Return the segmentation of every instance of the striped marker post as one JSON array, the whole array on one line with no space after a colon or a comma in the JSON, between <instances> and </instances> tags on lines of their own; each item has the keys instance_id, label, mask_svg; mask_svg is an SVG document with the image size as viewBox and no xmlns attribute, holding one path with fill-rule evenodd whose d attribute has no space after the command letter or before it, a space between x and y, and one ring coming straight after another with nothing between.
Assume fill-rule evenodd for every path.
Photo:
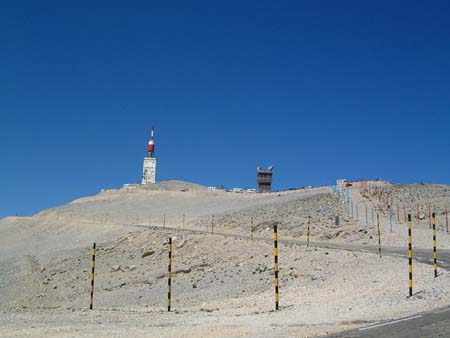
<instances>
[{"instance_id":1,"label":"striped marker post","mask_svg":"<svg viewBox=\"0 0 450 338\"><path fill-rule=\"evenodd\" d=\"M400 208L398 204L397 206L397 221L399 225L400 223Z\"/></svg>"},{"instance_id":2,"label":"striped marker post","mask_svg":"<svg viewBox=\"0 0 450 338\"><path fill-rule=\"evenodd\" d=\"M172 239L170 236L169 240L168 249L168 312L172 311L171 310L171 280L172 274L171 276L172 257Z\"/></svg>"},{"instance_id":3,"label":"striped marker post","mask_svg":"<svg viewBox=\"0 0 450 338\"><path fill-rule=\"evenodd\" d=\"M409 296L412 297L413 293L413 271L412 260L413 256L412 245L412 227L411 214L408 214L408 250L409 270Z\"/></svg>"},{"instance_id":4,"label":"striped marker post","mask_svg":"<svg viewBox=\"0 0 450 338\"><path fill-rule=\"evenodd\" d=\"M417 225L419 225L419 206L417 203Z\"/></svg>"},{"instance_id":5,"label":"striped marker post","mask_svg":"<svg viewBox=\"0 0 450 338\"><path fill-rule=\"evenodd\" d=\"M432 219L433 237L433 251L434 269L434 273L435 279L438 275L437 266L437 250L436 231L436 221L435 214L433 211L432 215Z\"/></svg>"},{"instance_id":6,"label":"striped marker post","mask_svg":"<svg viewBox=\"0 0 450 338\"><path fill-rule=\"evenodd\" d=\"M431 205L429 205L429 226L431 230L432 227L432 218Z\"/></svg>"},{"instance_id":7,"label":"striped marker post","mask_svg":"<svg viewBox=\"0 0 450 338\"><path fill-rule=\"evenodd\" d=\"M279 310L279 278L278 273L279 275L278 255L278 234L277 225L274 225L274 264L275 282L274 280L275 288L275 310Z\"/></svg>"},{"instance_id":8,"label":"striped marker post","mask_svg":"<svg viewBox=\"0 0 450 338\"><path fill-rule=\"evenodd\" d=\"M211 234L214 234L214 215L212 215L211 220Z\"/></svg>"},{"instance_id":9,"label":"striped marker post","mask_svg":"<svg viewBox=\"0 0 450 338\"><path fill-rule=\"evenodd\" d=\"M449 228L448 217L448 206L446 209L446 231L449 232Z\"/></svg>"},{"instance_id":10,"label":"striped marker post","mask_svg":"<svg viewBox=\"0 0 450 338\"><path fill-rule=\"evenodd\" d=\"M309 247L310 233L310 216L308 216L307 229L307 247Z\"/></svg>"},{"instance_id":11,"label":"striped marker post","mask_svg":"<svg viewBox=\"0 0 450 338\"><path fill-rule=\"evenodd\" d=\"M93 304L94 288L94 282L95 264L96 247L96 243L93 243L92 256L92 262L91 279L90 298L90 310L94 309L93 308Z\"/></svg>"},{"instance_id":12,"label":"striped marker post","mask_svg":"<svg viewBox=\"0 0 450 338\"><path fill-rule=\"evenodd\" d=\"M390 231L392 234L393 230L393 215L392 208L393 207L389 206L390 223Z\"/></svg>"},{"instance_id":13,"label":"striped marker post","mask_svg":"<svg viewBox=\"0 0 450 338\"><path fill-rule=\"evenodd\" d=\"M368 208L366 204L365 208L366 222L366 226L368 226Z\"/></svg>"},{"instance_id":14,"label":"striped marker post","mask_svg":"<svg viewBox=\"0 0 450 338\"><path fill-rule=\"evenodd\" d=\"M379 252L380 259L382 257L381 252L381 233L380 228L379 215L377 212L377 222L378 236Z\"/></svg>"},{"instance_id":15,"label":"striped marker post","mask_svg":"<svg viewBox=\"0 0 450 338\"><path fill-rule=\"evenodd\" d=\"M253 235L254 227L253 229L254 224L253 226L254 220L252 216L251 218L251 240L253 240Z\"/></svg>"}]
</instances>

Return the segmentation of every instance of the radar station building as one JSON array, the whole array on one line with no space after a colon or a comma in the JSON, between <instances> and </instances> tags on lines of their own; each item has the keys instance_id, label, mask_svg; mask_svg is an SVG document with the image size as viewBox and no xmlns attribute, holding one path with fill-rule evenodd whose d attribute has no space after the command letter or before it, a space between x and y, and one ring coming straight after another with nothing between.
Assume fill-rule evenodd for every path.
<instances>
[{"instance_id":1,"label":"radar station building","mask_svg":"<svg viewBox=\"0 0 450 338\"><path fill-rule=\"evenodd\" d=\"M271 192L272 178L273 170L273 166L271 166L266 169L262 169L262 168L258 166L257 169L257 181L259 192Z\"/></svg>"}]
</instances>

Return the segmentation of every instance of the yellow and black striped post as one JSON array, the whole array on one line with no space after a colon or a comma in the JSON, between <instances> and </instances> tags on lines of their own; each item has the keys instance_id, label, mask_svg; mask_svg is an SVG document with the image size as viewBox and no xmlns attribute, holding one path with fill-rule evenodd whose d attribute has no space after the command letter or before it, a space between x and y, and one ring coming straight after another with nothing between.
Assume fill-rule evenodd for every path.
<instances>
[{"instance_id":1,"label":"yellow and black striped post","mask_svg":"<svg viewBox=\"0 0 450 338\"><path fill-rule=\"evenodd\" d=\"M408 213L408 249L409 269L409 296L412 297L413 293L413 273L412 260L413 256L412 245L412 226L411 215L412 214Z\"/></svg>"},{"instance_id":2,"label":"yellow and black striped post","mask_svg":"<svg viewBox=\"0 0 450 338\"><path fill-rule=\"evenodd\" d=\"M278 255L278 236L277 225L274 225L274 260L275 266L274 264L275 280L275 310L279 310L279 278L278 273L279 275Z\"/></svg>"},{"instance_id":3,"label":"yellow and black striped post","mask_svg":"<svg viewBox=\"0 0 450 338\"><path fill-rule=\"evenodd\" d=\"M437 251L436 232L436 221L435 214L433 211L432 215L432 219L433 237L433 251L434 269L434 273L435 279L438 275L437 266Z\"/></svg>"},{"instance_id":4,"label":"yellow and black striped post","mask_svg":"<svg viewBox=\"0 0 450 338\"><path fill-rule=\"evenodd\" d=\"M91 276L91 280L90 299L90 308L92 311L93 307L93 303L94 287L94 281L95 263L96 247L96 243L93 243L92 256L92 265Z\"/></svg>"},{"instance_id":5,"label":"yellow and black striped post","mask_svg":"<svg viewBox=\"0 0 450 338\"><path fill-rule=\"evenodd\" d=\"M382 255L381 252L382 252L381 247L381 235L380 226L379 215L377 212L377 222L378 236L379 252L380 259Z\"/></svg>"},{"instance_id":6,"label":"yellow and black striped post","mask_svg":"<svg viewBox=\"0 0 450 338\"><path fill-rule=\"evenodd\" d=\"M307 247L309 247L310 233L310 216L308 216L307 227Z\"/></svg>"},{"instance_id":7,"label":"yellow and black striped post","mask_svg":"<svg viewBox=\"0 0 450 338\"><path fill-rule=\"evenodd\" d=\"M251 239L253 239L253 230L254 232L253 224L254 220L253 222L253 217L251 217Z\"/></svg>"},{"instance_id":8,"label":"yellow and black striped post","mask_svg":"<svg viewBox=\"0 0 450 338\"><path fill-rule=\"evenodd\" d=\"M171 310L171 276L172 256L172 239L170 236L169 240L168 251L168 312L172 311Z\"/></svg>"}]
</instances>

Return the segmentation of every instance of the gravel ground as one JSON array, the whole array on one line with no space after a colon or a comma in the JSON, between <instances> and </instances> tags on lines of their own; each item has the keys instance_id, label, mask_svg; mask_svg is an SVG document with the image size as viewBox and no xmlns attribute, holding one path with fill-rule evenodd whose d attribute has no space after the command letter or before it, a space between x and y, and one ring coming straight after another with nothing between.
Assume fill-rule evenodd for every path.
<instances>
[{"instance_id":1,"label":"gravel ground","mask_svg":"<svg viewBox=\"0 0 450 338\"><path fill-rule=\"evenodd\" d=\"M408 298L407 261L398 257L379 257L374 254L312 248L291 244L280 244L280 285L281 311L274 312L273 224L279 224L281 238L306 239L308 219L310 215L311 240L376 244L376 231L348 215L342 200L328 188L265 194L244 194L206 191L203 187L168 183L167 192L163 184L156 190L109 191L43 212L31 218L11 217L0 222L0 336L11 337L236 337L282 337L315 336L347 329L380 320L395 318L446 305L450 303L450 273L441 270L438 278L434 278L431 266L414 262L415 296ZM157 211L163 204L166 211L166 228L143 228L102 216L128 213L143 218ZM385 214L381 217L383 245L405 246L406 224L397 224L392 234ZM196 234L179 231L183 213L186 228L220 231L244 234L265 237L269 241L231 238L213 234ZM167 313L167 240L173 237L172 313ZM94 311L88 311L91 261L90 247L93 241L97 241ZM364 190L354 187L351 192L353 203L370 203L380 211L383 205L378 196L368 196ZM425 221L414 228L415 246L429 247L431 233ZM406 195L405 189L421 190L421 186L396 187L382 183L383 191ZM438 232L439 243L448 243L447 233ZM340 214L342 222L339 226L334 225L335 214ZM89 221L93 215L97 218L96 222Z\"/></svg>"}]
</instances>

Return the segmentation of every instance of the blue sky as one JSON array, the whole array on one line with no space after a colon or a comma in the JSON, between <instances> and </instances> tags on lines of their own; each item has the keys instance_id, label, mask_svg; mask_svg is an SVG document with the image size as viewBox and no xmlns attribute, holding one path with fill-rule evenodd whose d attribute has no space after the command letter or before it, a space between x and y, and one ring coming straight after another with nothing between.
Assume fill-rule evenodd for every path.
<instances>
[{"instance_id":1,"label":"blue sky","mask_svg":"<svg viewBox=\"0 0 450 338\"><path fill-rule=\"evenodd\" d=\"M450 183L450 111L450 6L448 1L250 1L82 2L18 1L0 4L0 136L1 172L0 217L17 214L29 215L46 208L66 203L76 198L97 193L101 189L139 181L151 123L156 124L156 152L159 163L159 180L178 179L209 185L233 187L256 187L256 166L275 165L274 189L331 184L338 178L381 178L397 182L427 182Z\"/></svg>"}]
</instances>

